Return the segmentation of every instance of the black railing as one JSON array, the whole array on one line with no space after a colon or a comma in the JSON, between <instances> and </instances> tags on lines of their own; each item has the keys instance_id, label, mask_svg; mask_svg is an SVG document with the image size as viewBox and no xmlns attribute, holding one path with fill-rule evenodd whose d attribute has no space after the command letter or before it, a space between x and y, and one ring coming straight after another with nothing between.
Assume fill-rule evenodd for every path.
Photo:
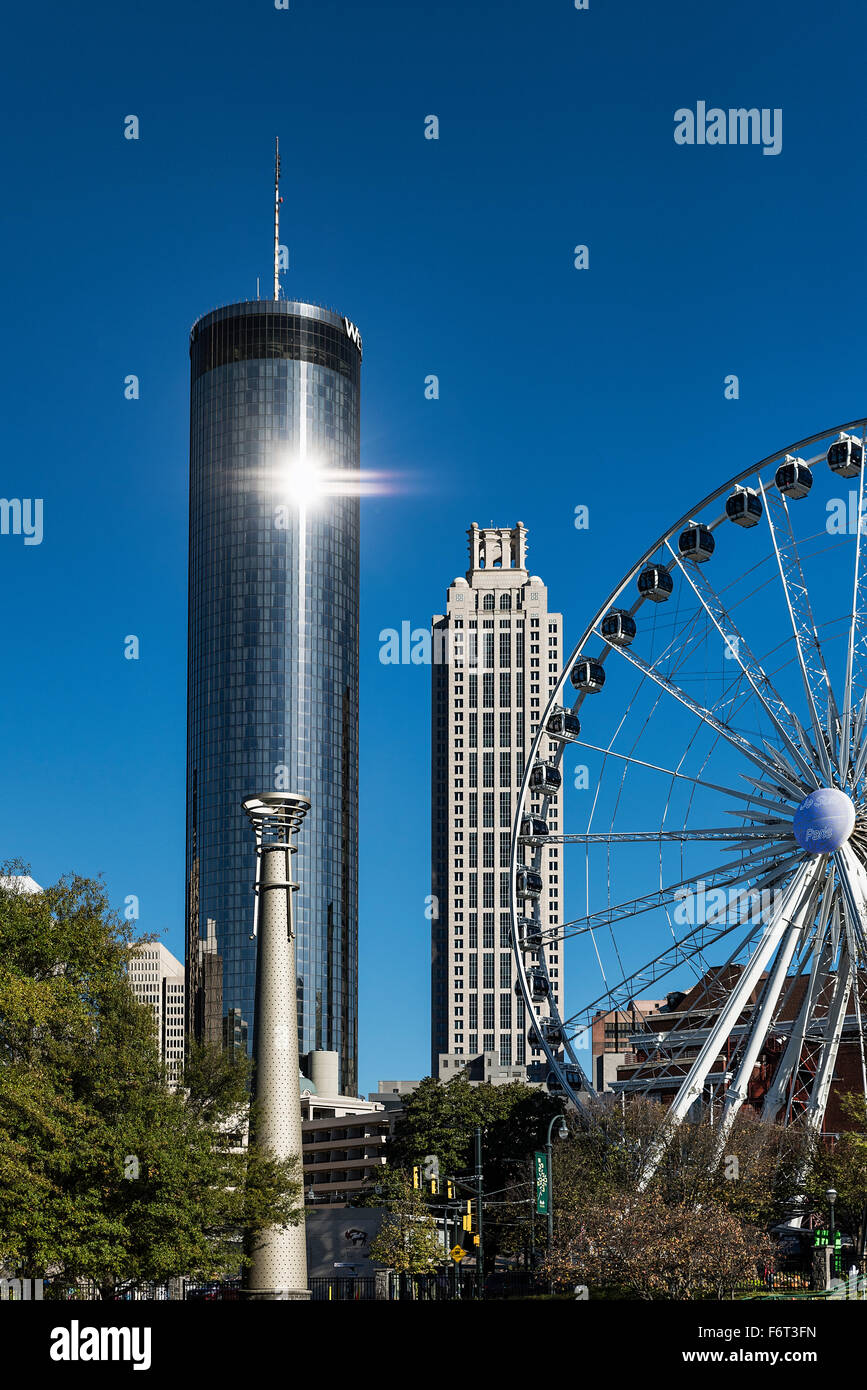
<instances>
[{"instance_id":1,"label":"black railing","mask_svg":"<svg viewBox=\"0 0 867 1390\"><path fill-rule=\"evenodd\" d=\"M479 1297L477 1271L455 1267L422 1274L400 1274L386 1271L362 1276L323 1276L310 1279L309 1286L312 1301L473 1301ZM242 1301L246 1298L238 1279L226 1281L195 1281L178 1279L167 1283L145 1283L121 1287L104 1295L111 1301ZM804 1265L772 1271L768 1269L757 1270L754 1277L722 1290L724 1299L758 1297L774 1293L806 1293L815 1288L810 1270ZM487 1300L524 1299L548 1294L547 1281L528 1271L493 1270L485 1277L483 1297ZM102 1296L98 1285L90 1281L71 1282L60 1279L44 1280L43 1299L55 1301L78 1300L99 1301ZM575 1281L555 1281L555 1291L562 1297L576 1297ZM590 1289L590 1296L630 1298L628 1291ZM692 1298L718 1298L719 1289L692 1290Z\"/></svg>"}]
</instances>

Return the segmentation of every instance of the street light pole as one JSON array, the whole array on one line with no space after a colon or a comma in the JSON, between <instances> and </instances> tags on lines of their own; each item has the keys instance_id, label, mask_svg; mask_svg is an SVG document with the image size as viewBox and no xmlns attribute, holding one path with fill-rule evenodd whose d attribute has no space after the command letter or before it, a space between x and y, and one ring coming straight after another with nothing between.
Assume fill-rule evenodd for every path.
<instances>
[{"instance_id":1,"label":"street light pole","mask_svg":"<svg viewBox=\"0 0 867 1390\"><path fill-rule=\"evenodd\" d=\"M553 1155L552 1132L555 1124L559 1124L558 1137L562 1140L568 1137L568 1129L561 1113L553 1116L548 1126L545 1149L546 1153L548 1187L547 1194L547 1245L548 1267L548 1284L549 1292L553 1291L553 1280L551 1264L553 1248Z\"/></svg>"},{"instance_id":2,"label":"street light pole","mask_svg":"<svg viewBox=\"0 0 867 1390\"><path fill-rule=\"evenodd\" d=\"M484 1294L484 1244L483 1221L483 1181L482 1158L482 1125L475 1125L475 1177L478 1233L478 1250L476 1264L478 1285L477 1292L478 1299L482 1299Z\"/></svg>"},{"instance_id":3,"label":"street light pole","mask_svg":"<svg viewBox=\"0 0 867 1390\"><path fill-rule=\"evenodd\" d=\"M836 1274L835 1218L835 1205L838 1194L835 1189L829 1188L826 1192L826 1197L829 1203L830 1211L829 1237L830 1251L829 1261L830 1265L830 1275L832 1276Z\"/></svg>"},{"instance_id":4,"label":"street light pole","mask_svg":"<svg viewBox=\"0 0 867 1390\"><path fill-rule=\"evenodd\" d=\"M554 1115L551 1120L548 1127L546 1145L548 1187L547 1202L547 1252L550 1259L553 1246L553 1158L552 1131L555 1123L559 1124L558 1137L562 1140L568 1137L568 1129L562 1115Z\"/></svg>"}]
</instances>

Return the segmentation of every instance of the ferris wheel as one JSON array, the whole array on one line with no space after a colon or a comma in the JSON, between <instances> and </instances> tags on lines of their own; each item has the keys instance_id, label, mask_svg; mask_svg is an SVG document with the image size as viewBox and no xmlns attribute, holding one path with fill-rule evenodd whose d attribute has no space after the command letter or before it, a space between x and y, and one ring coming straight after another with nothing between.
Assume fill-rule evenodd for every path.
<instances>
[{"instance_id":1,"label":"ferris wheel","mask_svg":"<svg viewBox=\"0 0 867 1390\"><path fill-rule=\"evenodd\" d=\"M549 1084L582 1111L597 1094L591 1059L592 1024L610 1018L622 1059L611 1089L654 1097L668 1106L667 1139L683 1119L709 1113L720 1153L740 1108L747 1101L767 1119L823 1127L836 1065L843 1056L867 1095L862 1009L867 953L867 534L864 464L867 421L859 420L804 440L751 466L697 504L641 555L587 627L551 691L526 764L511 840L512 939L532 1047L547 1059ZM561 921L543 911L548 847L561 846L569 898ZM552 955L565 970L563 1007L550 973ZM648 1158L642 1182L648 1181L665 1148L662 1139Z\"/></svg>"}]
</instances>

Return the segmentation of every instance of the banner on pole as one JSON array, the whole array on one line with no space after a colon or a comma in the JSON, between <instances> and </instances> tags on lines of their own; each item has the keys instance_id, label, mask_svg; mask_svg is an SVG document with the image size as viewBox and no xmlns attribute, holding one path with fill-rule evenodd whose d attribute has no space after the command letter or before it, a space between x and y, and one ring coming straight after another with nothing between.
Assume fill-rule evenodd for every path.
<instances>
[{"instance_id":1,"label":"banner on pole","mask_svg":"<svg viewBox=\"0 0 867 1390\"><path fill-rule=\"evenodd\" d=\"M549 1207L549 1175L547 1153L538 1151L534 1155L536 1188L536 1213L540 1215L547 1215Z\"/></svg>"}]
</instances>

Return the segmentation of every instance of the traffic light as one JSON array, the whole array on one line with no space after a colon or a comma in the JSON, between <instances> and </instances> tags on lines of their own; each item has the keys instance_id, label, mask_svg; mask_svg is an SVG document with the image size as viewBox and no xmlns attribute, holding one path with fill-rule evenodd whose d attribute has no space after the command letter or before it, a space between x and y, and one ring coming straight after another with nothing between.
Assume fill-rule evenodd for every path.
<instances>
[{"instance_id":1,"label":"traffic light","mask_svg":"<svg viewBox=\"0 0 867 1390\"><path fill-rule=\"evenodd\" d=\"M420 1166L413 1166L412 1172L413 1176L413 1187L416 1191L420 1189Z\"/></svg>"},{"instance_id":2,"label":"traffic light","mask_svg":"<svg viewBox=\"0 0 867 1390\"><path fill-rule=\"evenodd\" d=\"M449 1201L453 1200L455 1196L455 1187L452 1180L447 1180L446 1187L446 1196Z\"/></svg>"},{"instance_id":3,"label":"traffic light","mask_svg":"<svg viewBox=\"0 0 867 1390\"><path fill-rule=\"evenodd\" d=\"M462 1219L462 1229L467 1232L471 1231L472 1227L472 1218L465 1215Z\"/></svg>"},{"instance_id":4,"label":"traffic light","mask_svg":"<svg viewBox=\"0 0 867 1390\"><path fill-rule=\"evenodd\" d=\"M434 1196L438 1195L439 1186L437 1177L430 1180L430 1193Z\"/></svg>"}]
</instances>

